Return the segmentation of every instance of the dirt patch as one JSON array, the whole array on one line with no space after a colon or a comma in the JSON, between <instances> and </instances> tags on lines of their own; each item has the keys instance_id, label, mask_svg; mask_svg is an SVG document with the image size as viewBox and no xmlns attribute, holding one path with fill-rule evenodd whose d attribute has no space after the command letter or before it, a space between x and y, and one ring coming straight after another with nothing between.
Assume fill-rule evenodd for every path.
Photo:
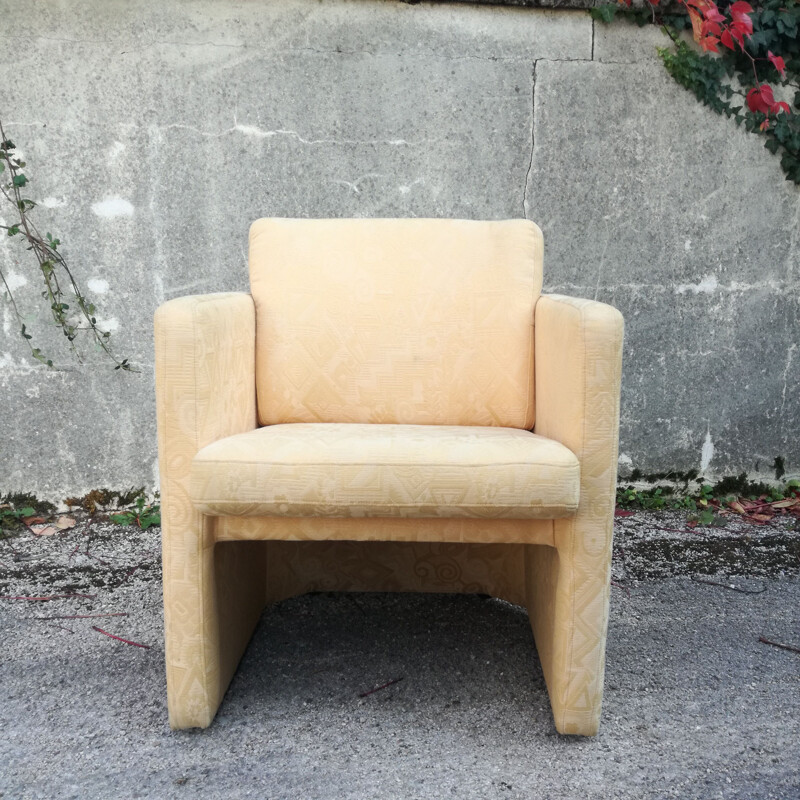
<instances>
[{"instance_id":1,"label":"dirt patch","mask_svg":"<svg viewBox=\"0 0 800 800\"><path fill-rule=\"evenodd\" d=\"M636 580L694 575L746 575L756 577L768 577L800 574L800 532L794 529L794 520L789 517L777 519L768 525L755 525L736 517L726 518L723 526L688 527L689 513L675 511L663 512L643 511L615 520L615 530L613 570L616 580L632 579Z\"/></svg>"},{"instance_id":2,"label":"dirt patch","mask_svg":"<svg viewBox=\"0 0 800 800\"><path fill-rule=\"evenodd\" d=\"M31 595L42 596L118 588L132 579L160 580L160 527L143 531L133 526L121 526L106 520L84 515L74 528L52 536L37 536L29 528L7 531L4 539L0 540L0 595Z\"/></svg>"}]
</instances>

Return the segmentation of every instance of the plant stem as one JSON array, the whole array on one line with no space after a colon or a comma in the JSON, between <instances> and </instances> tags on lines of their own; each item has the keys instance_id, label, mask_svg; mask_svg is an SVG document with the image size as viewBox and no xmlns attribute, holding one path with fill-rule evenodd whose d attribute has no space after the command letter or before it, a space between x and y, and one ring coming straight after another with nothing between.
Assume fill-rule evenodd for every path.
<instances>
[{"instance_id":1,"label":"plant stem","mask_svg":"<svg viewBox=\"0 0 800 800\"><path fill-rule=\"evenodd\" d=\"M118 359L108 344L110 333L100 330L95 319L93 305L87 301L65 259L57 250L58 241L47 235L47 242L41 235L35 225L27 216L27 210L35 206L33 202L22 197L18 180L18 170L22 164L18 159L12 159L10 153L14 149L7 146L8 139L0 121L0 152L11 179L7 185L0 184L0 192L15 209L20 225L0 226L12 235L18 232L22 233L37 261L46 289L44 296L50 303L50 310L54 321L61 329L78 361L82 361L74 343L78 331L90 330L96 344L116 365L115 369L131 370L127 359ZM77 303L79 315L85 320L84 324L69 321L65 313L69 307L64 301L64 293L56 267L62 268ZM0 275L11 300L15 315L22 326L21 332L36 359L52 366L52 361L44 357L38 349L34 348L25 330L25 325L4 275L0 270Z\"/></svg>"}]
</instances>

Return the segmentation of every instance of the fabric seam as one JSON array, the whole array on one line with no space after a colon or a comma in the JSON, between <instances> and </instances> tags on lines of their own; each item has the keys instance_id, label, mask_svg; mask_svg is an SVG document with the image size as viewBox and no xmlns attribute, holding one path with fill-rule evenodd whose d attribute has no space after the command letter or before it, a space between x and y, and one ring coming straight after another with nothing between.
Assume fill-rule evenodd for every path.
<instances>
[{"instance_id":1,"label":"fabric seam","mask_svg":"<svg viewBox=\"0 0 800 800\"><path fill-rule=\"evenodd\" d=\"M463 503L446 505L434 503L390 503L367 501L356 501L349 503L345 503L333 501L327 502L323 501L317 502L286 500L231 500L227 499L211 500L205 499L193 501L193 504L206 505L249 505L254 504L272 506L297 506L349 508L362 506L398 508L421 508L433 506L456 509L461 508L476 508L511 509L520 508L566 510L576 510L578 505L548 503L544 502L537 504L501 504L479 503Z\"/></svg>"},{"instance_id":2,"label":"fabric seam","mask_svg":"<svg viewBox=\"0 0 800 800\"><path fill-rule=\"evenodd\" d=\"M461 465L450 462L442 463L426 463L422 464L404 462L400 463L388 462L306 462L294 461L286 462L249 460L245 461L218 459L197 459L192 462L199 468L204 465L219 465L223 464L257 466L317 467L399 467L422 468L448 468L456 470L486 469L512 467L519 467L534 468L545 467L553 469L580 470L580 464L558 464L535 462L507 462L487 464L479 464Z\"/></svg>"},{"instance_id":3,"label":"fabric seam","mask_svg":"<svg viewBox=\"0 0 800 800\"><path fill-rule=\"evenodd\" d=\"M211 707L215 701L210 696L208 681L208 667L207 652L208 640L206 628L207 618L206 607L208 600L206 595L205 572L203 565L203 537L206 521L200 512L199 526L201 530L197 530L199 556L198 560L199 566L198 584L200 593L200 611L201 615L200 624L202 640L200 650L202 674L204 683L203 688L207 706ZM196 316L198 304L193 304L191 318L192 322L193 366L192 370L194 397L194 416L193 433L195 454L199 449L199 437L198 432L199 424L198 401L198 359L197 355L198 339L197 333L198 329Z\"/></svg>"}]
</instances>

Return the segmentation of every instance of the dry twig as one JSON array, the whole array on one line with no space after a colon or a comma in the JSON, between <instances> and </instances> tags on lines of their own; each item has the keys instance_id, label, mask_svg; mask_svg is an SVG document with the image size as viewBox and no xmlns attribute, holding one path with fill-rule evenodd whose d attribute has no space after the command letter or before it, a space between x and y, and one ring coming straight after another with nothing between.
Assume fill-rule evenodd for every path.
<instances>
[{"instance_id":1,"label":"dry twig","mask_svg":"<svg viewBox=\"0 0 800 800\"><path fill-rule=\"evenodd\" d=\"M139 643L117 636L106 631L98 627L93 625L92 629L111 638L129 645L138 647L140 648L149 649L152 647L149 645Z\"/></svg>"},{"instance_id":2,"label":"dry twig","mask_svg":"<svg viewBox=\"0 0 800 800\"><path fill-rule=\"evenodd\" d=\"M41 620L72 619L82 619L106 617L128 616L128 612L113 612L111 613L83 614L75 615L65 615L43 616L32 617L31 619Z\"/></svg>"},{"instance_id":3,"label":"dry twig","mask_svg":"<svg viewBox=\"0 0 800 800\"><path fill-rule=\"evenodd\" d=\"M716 586L741 593L754 595L756 594L760 594L766 591L766 585L756 590L744 589L731 584L726 584L721 582L698 578L696 576L692 576L692 581L707 585Z\"/></svg>"},{"instance_id":4,"label":"dry twig","mask_svg":"<svg viewBox=\"0 0 800 800\"><path fill-rule=\"evenodd\" d=\"M22 596L0 595L0 599L36 601L46 601L69 598L81 598L92 599L97 596L93 594L71 593L69 594L65 594L46 596Z\"/></svg>"},{"instance_id":5,"label":"dry twig","mask_svg":"<svg viewBox=\"0 0 800 800\"><path fill-rule=\"evenodd\" d=\"M773 646L782 649L797 653L800 653L800 648L790 645L783 644L776 642L770 640L762 636L759 636L759 642Z\"/></svg>"},{"instance_id":6,"label":"dry twig","mask_svg":"<svg viewBox=\"0 0 800 800\"><path fill-rule=\"evenodd\" d=\"M393 679L379 686L365 692L359 694L359 697L362 698L366 697L384 689L399 682L403 680L403 676L396 679Z\"/></svg>"}]
</instances>

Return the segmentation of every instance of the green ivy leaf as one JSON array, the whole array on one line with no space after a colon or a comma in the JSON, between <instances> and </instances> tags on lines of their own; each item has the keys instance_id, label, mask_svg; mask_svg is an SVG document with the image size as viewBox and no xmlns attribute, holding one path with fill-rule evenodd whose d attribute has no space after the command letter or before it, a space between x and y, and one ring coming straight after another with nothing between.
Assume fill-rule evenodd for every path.
<instances>
[{"instance_id":1,"label":"green ivy leaf","mask_svg":"<svg viewBox=\"0 0 800 800\"><path fill-rule=\"evenodd\" d=\"M619 8L617 4L609 3L590 9L590 15L593 19L607 24L613 20Z\"/></svg>"},{"instance_id":2,"label":"green ivy leaf","mask_svg":"<svg viewBox=\"0 0 800 800\"><path fill-rule=\"evenodd\" d=\"M13 185L16 187L24 187L28 182L27 177L23 174L18 174L13 177Z\"/></svg>"},{"instance_id":3,"label":"green ivy leaf","mask_svg":"<svg viewBox=\"0 0 800 800\"><path fill-rule=\"evenodd\" d=\"M714 521L714 513L710 510L705 510L699 515L698 520L699 524L704 525L711 525Z\"/></svg>"},{"instance_id":4,"label":"green ivy leaf","mask_svg":"<svg viewBox=\"0 0 800 800\"><path fill-rule=\"evenodd\" d=\"M142 530L146 530L153 525L161 525L161 517L159 512L156 511L140 516L139 520L139 524Z\"/></svg>"}]
</instances>

